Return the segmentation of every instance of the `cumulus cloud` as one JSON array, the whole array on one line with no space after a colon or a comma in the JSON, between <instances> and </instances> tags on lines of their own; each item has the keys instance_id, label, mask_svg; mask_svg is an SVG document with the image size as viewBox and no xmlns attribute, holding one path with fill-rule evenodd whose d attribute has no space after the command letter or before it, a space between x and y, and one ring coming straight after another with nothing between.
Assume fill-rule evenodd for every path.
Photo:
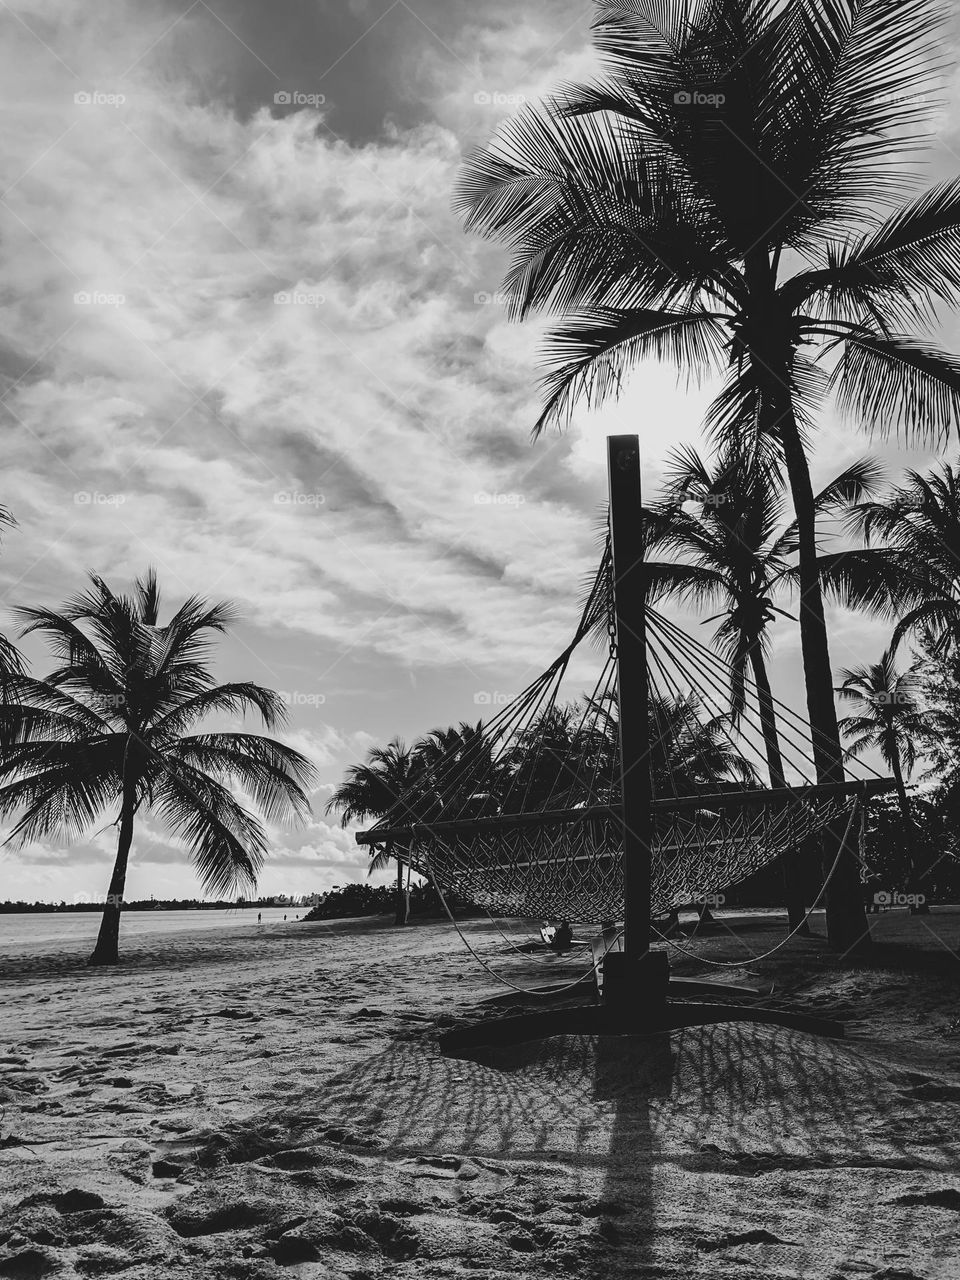
<instances>
[{"instance_id":1,"label":"cumulus cloud","mask_svg":"<svg viewBox=\"0 0 960 1280\"><path fill-rule=\"evenodd\" d=\"M536 406L536 326L508 327L495 295L504 260L498 250L463 234L448 205L462 150L484 139L518 103L595 69L581 0L484 4L355 0L345 6L295 0L278 16L254 0L220 0L188 6L120 0L108 13L62 0L28 0L2 13L5 89L16 118L0 140L7 189L0 203L0 266L4 283L0 367L5 436L3 500L20 519L0 558L2 602L53 603L71 594L89 567L123 583L152 562L172 603L191 592L238 600L246 620L222 651L222 676L256 678L293 694L289 740L314 758L327 788L376 741L471 717L477 689L517 690L565 644L576 616L576 590L597 556L592 521L605 493L604 437L612 430L639 430L653 487L669 446L696 437L706 394L680 395L666 370L635 377L618 407L580 416L568 436L528 443ZM364 858L349 834L319 817L305 833L275 833L277 854L264 884L362 873ZM163 866L164 884L191 884L188 860L157 832L145 839L138 885ZM83 862L37 850L67 883ZM98 878L107 851L98 839L83 856ZM317 101L275 100L294 91ZM828 453L850 448L838 433Z\"/></svg>"}]
</instances>

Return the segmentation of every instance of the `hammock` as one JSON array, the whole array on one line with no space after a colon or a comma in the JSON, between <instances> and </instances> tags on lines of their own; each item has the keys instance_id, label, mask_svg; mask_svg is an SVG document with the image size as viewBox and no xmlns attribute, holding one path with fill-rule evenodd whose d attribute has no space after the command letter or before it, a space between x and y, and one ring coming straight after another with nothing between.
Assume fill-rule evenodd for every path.
<instances>
[{"instance_id":1,"label":"hammock","mask_svg":"<svg viewBox=\"0 0 960 1280\"><path fill-rule=\"evenodd\" d=\"M397 856L436 884L498 915L568 920L597 925L623 918L622 821L612 557L609 537L572 641L547 670L485 724L460 726L376 825L357 836L358 842ZM651 855L651 910L655 916L692 903L705 903L848 815L852 806L893 784L875 775L836 785L814 785L810 728L788 705L770 698L763 704L754 686L746 685L744 711L734 720L728 710L732 670L720 657L649 606L646 620L650 723L649 765L654 798ZM607 649L591 693L568 700L587 649L599 639ZM761 782L768 770L764 729L775 720L786 785L766 789Z\"/></svg>"}]
</instances>

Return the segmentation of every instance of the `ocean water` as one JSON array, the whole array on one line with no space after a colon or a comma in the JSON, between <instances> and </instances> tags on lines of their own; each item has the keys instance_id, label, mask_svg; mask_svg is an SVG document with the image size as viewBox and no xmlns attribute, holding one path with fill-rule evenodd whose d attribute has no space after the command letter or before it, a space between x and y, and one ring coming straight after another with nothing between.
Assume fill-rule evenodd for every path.
<instances>
[{"instance_id":1,"label":"ocean water","mask_svg":"<svg viewBox=\"0 0 960 1280\"><path fill-rule=\"evenodd\" d=\"M99 929L100 915L93 911L76 912L0 914L0 951L8 954L39 944L54 946L59 943L94 943ZM257 908L248 907L243 909L166 911L158 910L124 912L121 918L121 941L146 935L257 926ZM294 927L298 915L302 918L309 909L305 907L261 908L264 927Z\"/></svg>"}]
</instances>

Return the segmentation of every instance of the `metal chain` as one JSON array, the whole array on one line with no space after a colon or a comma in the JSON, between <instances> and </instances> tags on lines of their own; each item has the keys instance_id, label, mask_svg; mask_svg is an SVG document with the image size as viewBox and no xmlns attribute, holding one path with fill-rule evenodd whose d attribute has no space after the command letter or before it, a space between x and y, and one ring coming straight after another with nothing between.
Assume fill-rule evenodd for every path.
<instances>
[{"instance_id":1,"label":"metal chain","mask_svg":"<svg viewBox=\"0 0 960 1280\"><path fill-rule=\"evenodd\" d=\"M614 577L612 555L612 542L611 533L608 526L604 556L604 562L607 567L606 590L607 614L607 629L610 660L617 661L617 633L615 604Z\"/></svg>"}]
</instances>

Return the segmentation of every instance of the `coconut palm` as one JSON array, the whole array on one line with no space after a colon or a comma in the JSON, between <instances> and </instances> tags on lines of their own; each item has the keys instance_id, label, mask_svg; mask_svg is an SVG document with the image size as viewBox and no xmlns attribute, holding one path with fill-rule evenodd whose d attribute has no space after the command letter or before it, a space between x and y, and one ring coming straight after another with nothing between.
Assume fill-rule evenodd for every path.
<instances>
[{"instance_id":1,"label":"coconut palm","mask_svg":"<svg viewBox=\"0 0 960 1280\"><path fill-rule=\"evenodd\" d=\"M868 750L876 750L893 774L900 809L905 828L909 831L913 824L905 781L915 766L919 755L918 746L928 734L927 719L920 707L917 674L913 668L897 673L892 646L886 650L877 663L861 665L841 672L843 681L837 692L842 699L853 706L855 713L840 720L841 731L851 740L846 748L849 756L859 755ZM915 861L912 867L910 889L917 889L918 872Z\"/></svg>"},{"instance_id":2,"label":"coconut palm","mask_svg":"<svg viewBox=\"0 0 960 1280\"><path fill-rule=\"evenodd\" d=\"M836 693L855 708L855 713L839 721L842 732L851 739L846 748L848 756L857 756L868 750L876 750L892 772L903 819L909 823L910 810L905 781L915 767L918 757L918 744L926 734L927 724L918 700L919 691L916 671L912 668L900 673L896 670L893 649L888 648L877 663L860 665L842 672L842 683Z\"/></svg>"},{"instance_id":3,"label":"coconut palm","mask_svg":"<svg viewBox=\"0 0 960 1280\"><path fill-rule=\"evenodd\" d=\"M694 694L671 697L651 692L648 709L649 725L649 765L654 796L663 798L693 795L698 792L715 793L734 783L756 785L757 779L753 767L733 744L729 715L706 715L701 700ZM619 796L620 780L618 767L612 763L619 753L619 720L615 697L608 695L595 704L597 732L602 742L603 761L596 772L611 780L611 796L615 801Z\"/></svg>"},{"instance_id":4,"label":"coconut palm","mask_svg":"<svg viewBox=\"0 0 960 1280\"><path fill-rule=\"evenodd\" d=\"M344 781L335 791L326 806L326 813L339 812L342 828L357 820L380 819L392 814L409 821L413 816L401 800L422 774L423 766L416 752L407 748L401 740L395 738L387 746L370 749L366 763L349 767ZM389 841L371 857L369 874L384 870L393 859L396 863L396 924L407 924L408 912L407 895L404 883L404 871L409 849L403 842Z\"/></svg>"},{"instance_id":5,"label":"coconut palm","mask_svg":"<svg viewBox=\"0 0 960 1280\"><path fill-rule=\"evenodd\" d=\"M886 546L870 549L866 554L893 562L903 587L907 608L894 628L891 647L894 653L907 635L932 631L938 651L960 648L960 469L943 462L925 475L910 469L903 484L878 500L861 502L850 512L849 525L864 536L868 545L878 540Z\"/></svg>"},{"instance_id":6,"label":"coconut palm","mask_svg":"<svg viewBox=\"0 0 960 1280\"><path fill-rule=\"evenodd\" d=\"M753 677L771 786L786 785L767 661L769 646L768 628L777 613L791 617L773 603L775 594L794 581L798 541L796 522L785 523L785 505L776 473L734 451L725 451L712 470L694 449L675 450L661 498L645 510L648 552L664 549L686 557L683 561L647 561L650 598L668 594L700 607L715 610L720 620L713 637L714 645L731 669L730 706L736 724L746 705L748 668ZM851 571L846 553L820 558L825 587L848 603L883 594L889 583L880 571L871 576L871 564L860 561L858 573ZM877 487L881 467L867 458L851 465L815 496L816 513L825 514L863 497Z\"/></svg>"},{"instance_id":7,"label":"coconut palm","mask_svg":"<svg viewBox=\"0 0 960 1280\"><path fill-rule=\"evenodd\" d=\"M960 646L953 645L947 652L932 629L925 629L921 635L918 647L916 669L922 702L926 715L926 731L921 739L922 752L929 767L924 777L936 781L934 796L938 807L954 830L960 830Z\"/></svg>"},{"instance_id":8,"label":"coconut palm","mask_svg":"<svg viewBox=\"0 0 960 1280\"><path fill-rule=\"evenodd\" d=\"M769 626L777 613L789 616L774 603L774 595L795 580L798 541L795 521L785 524L785 504L777 474L758 459L746 459L735 450L726 450L711 469L694 449L675 450L661 498L645 511L648 551L663 549L685 556L685 561L647 561L651 598L667 594L714 612L720 619L712 641L730 668L730 705L734 724L738 723L746 705L748 668L752 675L770 783L775 789L786 785L774 700L768 675ZM821 558L821 575L828 590L850 605L885 593L884 565L840 554ZM880 467L865 458L851 465L815 496L817 514L826 514L868 495L879 483ZM805 917L796 855L789 852L785 866L790 930L803 930Z\"/></svg>"},{"instance_id":9,"label":"coconut palm","mask_svg":"<svg viewBox=\"0 0 960 1280\"><path fill-rule=\"evenodd\" d=\"M484 733L483 722L473 725L462 721L458 727L433 730L415 744L414 751L421 766L424 795L429 798L431 816L440 818L477 817L495 811L499 807L498 796L503 769L493 758L493 741Z\"/></svg>"},{"instance_id":10,"label":"coconut palm","mask_svg":"<svg viewBox=\"0 0 960 1280\"><path fill-rule=\"evenodd\" d=\"M281 743L250 732L190 732L207 716L256 712L269 730L284 720L283 700L277 693L250 682L216 684L209 665L213 636L225 632L236 616L230 606L190 597L164 625L159 620L160 598L156 576L152 570L136 583L132 596L116 595L101 578L91 574L91 587L57 610L18 608L24 634L37 633L45 639L58 666L43 680L22 676L17 681L17 702L4 710L11 743L0 761L0 815L20 814L8 839L17 844L83 834L105 813L117 812L117 853L92 964L116 964L123 898L137 815L149 811L190 850L205 890L218 895L252 889L267 852L267 836L261 821L235 796L233 787L245 792L268 821L305 820L311 810L305 789L315 778L313 767L301 754Z\"/></svg>"},{"instance_id":11,"label":"coconut palm","mask_svg":"<svg viewBox=\"0 0 960 1280\"><path fill-rule=\"evenodd\" d=\"M595 41L607 69L598 84L568 88L542 108L528 108L469 160L455 199L468 227L507 244L512 255L505 286L512 315L521 320L539 309L564 317L548 336L544 407L535 430L566 421L581 399L596 406L620 391L628 373L646 358L670 360L696 378L724 372L725 383L707 415L710 430L785 467L797 522L802 657L817 776L823 783L842 779L843 769L816 547L816 508L805 446L821 396L830 388L857 426L935 441L945 439L960 410L960 361L918 336L938 301L960 300L960 180L947 181L904 205L903 146L929 113L925 98L945 9L931 0L596 0ZM827 899L831 941L845 950L868 938L853 855L841 859Z\"/></svg>"},{"instance_id":12,"label":"coconut palm","mask_svg":"<svg viewBox=\"0 0 960 1280\"><path fill-rule=\"evenodd\" d=\"M553 704L537 714L512 741L503 761L505 778L503 785L504 807L512 812L528 810L571 808L587 800L587 780L591 775L589 755L596 742L586 731L583 710L575 705Z\"/></svg>"}]
</instances>

